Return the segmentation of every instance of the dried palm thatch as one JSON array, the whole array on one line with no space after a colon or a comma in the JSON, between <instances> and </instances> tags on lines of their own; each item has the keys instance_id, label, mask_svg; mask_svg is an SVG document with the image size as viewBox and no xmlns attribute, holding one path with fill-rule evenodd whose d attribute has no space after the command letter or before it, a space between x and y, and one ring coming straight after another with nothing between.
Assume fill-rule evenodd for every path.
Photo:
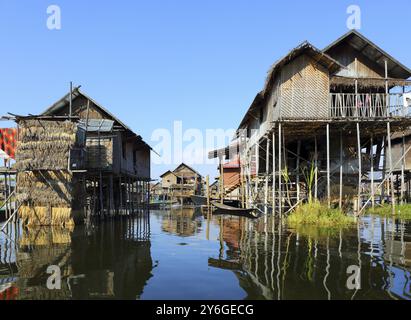
<instances>
[{"instance_id":1,"label":"dried palm thatch","mask_svg":"<svg viewBox=\"0 0 411 320\"><path fill-rule=\"evenodd\" d=\"M58 227L35 227L33 228L24 228L19 244L21 247L28 246L49 246L57 244L71 244L71 234L75 227L64 228Z\"/></svg>"},{"instance_id":2,"label":"dried palm thatch","mask_svg":"<svg viewBox=\"0 0 411 320\"><path fill-rule=\"evenodd\" d=\"M77 124L69 121L48 121L36 119L34 120L23 120L19 122L19 137L16 150L16 162L15 167L18 171L31 170L64 170L68 168L69 149L75 145L77 137Z\"/></svg>"},{"instance_id":3,"label":"dried palm thatch","mask_svg":"<svg viewBox=\"0 0 411 320\"><path fill-rule=\"evenodd\" d=\"M28 119L19 121L19 135L16 154L17 184L16 198L22 205L19 214L25 225L31 226L36 225L49 225L69 227L74 224L76 219L72 204L76 201L76 206L81 206L83 202L74 199L75 197L82 199L82 186L68 169L70 150L78 141L78 131L76 123L69 121L46 120L40 119Z\"/></svg>"},{"instance_id":4,"label":"dried palm thatch","mask_svg":"<svg viewBox=\"0 0 411 320\"><path fill-rule=\"evenodd\" d=\"M51 207L29 206L21 206L19 210L19 215L22 220L23 224L29 226L54 226L71 227L75 225L74 219L72 215L72 209L67 207Z\"/></svg>"},{"instance_id":5,"label":"dried palm thatch","mask_svg":"<svg viewBox=\"0 0 411 320\"><path fill-rule=\"evenodd\" d=\"M17 183L18 187L17 194L17 199L19 202L34 203L39 206L46 206L51 204L53 206L70 206L72 201L73 180L73 176L71 173L64 171L43 171L41 172L35 171L29 172L19 172L17 176Z\"/></svg>"}]
</instances>

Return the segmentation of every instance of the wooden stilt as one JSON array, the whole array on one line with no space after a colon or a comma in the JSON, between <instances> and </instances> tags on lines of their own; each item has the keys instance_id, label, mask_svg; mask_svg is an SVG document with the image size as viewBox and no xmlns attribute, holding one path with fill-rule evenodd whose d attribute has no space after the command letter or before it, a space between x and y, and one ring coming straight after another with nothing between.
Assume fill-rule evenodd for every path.
<instances>
[{"instance_id":1,"label":"wooden stilt","mask_svg":"<svg viewBox=\"0 0 411 320\"><path fill-rule=\"evenodd\" d=\"M207 175L206 178L206 191L207 203L207 207L210 207L210 195L209 180L209 175Z\"/></svg>"},{"instance_id":2,"label":"wooden stilt","mask_svg":"<svg viewBox=\"0 0 411 320\"><path fill-rule=\"evenodd\" d=\"M273 216L275 215L276 207L276 189L275 191L276 185L276 139L274 130L273 129L272 138L272 143L273 143L272 147L273 151L272 150L273 157L272 162L273 160L272 171L272 204Z\"/></svg>"},{"instance_id":3,"label":"wooden stilt","mask_svg":"<svg viewBox=\"0 0 411 320\"><path fill-rule=\"evenodd\" d=\"M223 160L222 156L218 159L220 159L220 192L220 201L223 205L224 197L224 175Z\"/></svg>"},{"instance_id":4,"label":"wooden stilt","mask_svg":"<svg viewBox=\"0 0 411 320\"><path fill-rule=\"evenodd\" d=\"M271 139L267 138L266 155L266 168L265 187L265 211L267 214L268 206L268 198L269 176L269 169L270 151L270 140Z\"/></svg>"},{"instance_id":5,"label":"wooden stilt","mask_svg":"<svg viewBox=\"0 0 411 320\"><path fill-rule=\"evenodd\" d=\"M343 134L341 129L340 132L340 174L339 193L339 209L342 210L342 206L343 186Z\"/></svg>"},{"instance_id":6,"label":"wooden stilt","mask_svg":"<svg viewBox=\"0 0 411 320\"><path fill-rule=\"evenodd\" d=\"M259 184L259 140L256 144L255 149L255 165L256 169L255 182L254 189L255 187L255 196L256 202L258 198Z\"/></svg>"},{"instance_id":7,"label":"wooden stilt","mask_svg":"<svg viewBox=\"0 0 411 320\"><path fill-rule=\"evenodd\" d=\"M104 207L103 190L103 180L102 173L100 170L99 175L99 191L100 209L100 216L103 217L104 215Z\"/></svg>"},{"instance_id":8,"label":"wooden stilt","mask_svg":"<svg viewBox=\"0 0 411 320\"><path fill-rule=\"evenodd\" d=\"M327 161L327 198L328 206L330 209L331 205L331 195L330 176L330 135L329 124L327 124L326 127L326 133Z\"/></svg>"},{"instance_id":9,"label":"wooden stilt","mask_svg":"<svg viewBox=\"0 0 411 320\"><path fill-rule=\"evenodd\" d=\"M315 136L314 141L314 149L315 147L314 154L315 169L314 176L315 174L314 181L314 198L317 202L318 200L318 147L317 136ZM312 194L310 194L308 199L312 199ZM310 191L311 193L311 190Z\"/></svg>"},{"instance_id":10,"label":"wooden stilt","mask_svg":"<svg viewBox=\"0 0 411 320\"><path fill-rule=\"evenodd\" d=\"M357 202L358 200L358 207L357 205L358 210L360 210L362 205L361 194L361 190L362 170L362 161L361 156L362 158L361 149L361 144L360 129L359 122L356 123L357 139L357 147L358 167L358 197Z\"/></svg>"},{"instance_id":11,"label":"wooden stilt","mask_svg":"<svg viewBox=\"0 0 411 320\"><path fill-rule=\"evenodd\" d=\"M391 130L390 123L388 120L387 125L387 129L388 153L388 157L390 168L390 183L391 195L392 209L392 213L395 214L395 200L396 202L395 195L394 185L393 174L393 165L392 158L391 139Z\"/></svg>"},{"instance_id":12,"label":"wooden stilt","mask_svg":"<svg viewBox=\"0 0 411 320\"><path fill-rule=\"evenodd\" d=\"M115 209L114 200L114 187L113 176L112 173L109 177L110 196L110 213L113 217L114 213L114 207Z\"/></svg>"},{"instance_id":13,"label":"wooden stilt","mask_svg":"<svg viewBox=\"0 0 411 320\"><path fill-rule=\"evenodd\" d=\"M371 173L370 171L371 179L371 197L372 207L374 210L375 206L375 197L374 178L374 141L373 134L371 134L370 143L371 145L370 150L371 168Z\"/></svg>"},{"instance_id":14,"label":"wooden stilt","mask_svg":"<svg viewBox=\"0 0 411 320\"><path fill-rule=\"evenodd\" d=\"M296 186L297 194L296 199L297 197L297 203L299 203L300 199L300 158L301 144L301 140L298 140L297 145L297 150L296 169Z\"/></svg>"},{"instance_id":15,"label":"wooden stilt","mask_svg":"<svg viewBox=\"0 0 411 320\"><path fill-rule=\"evenodd\" d=\"M278 182L278 186L279 210L280 218L282 215L282 203L283 199L282 192L282 154L282 127L281 123L279 123L278 128L278 177L279 181Z\"/></svg>"},{"instance_id":16,"label":"wooden stilt","mask_svg":"<svg viewBox=\"0 0 411 320\"><path fill-rule=\"evenodd\" d=\"M405 161L405 157L404 157L403 158L401 166L401 204L404 204L404 200L405 184L405 165L406 165ZM404 155L405 151L405 136L403 132L402 137L402 156L405 156Z\"/></svg>"}]
</instances>

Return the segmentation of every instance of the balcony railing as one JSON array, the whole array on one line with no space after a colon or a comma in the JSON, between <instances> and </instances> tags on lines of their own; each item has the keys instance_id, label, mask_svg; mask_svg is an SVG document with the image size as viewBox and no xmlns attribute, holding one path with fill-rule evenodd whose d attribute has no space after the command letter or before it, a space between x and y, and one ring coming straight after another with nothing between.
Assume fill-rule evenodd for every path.
<instances>
[{"instance_id":1,"label":"balcony railing","mask_svg":"<svg viewBox=\"0 0 411 320\"><path fill-rule=\"evenodd\" d=\"M344 118L353 119L355 118L368 119L399 117L411 117L410 108L404 100L403 94L368 94L334 93L330 95L330 117L336 119L346 119Z\"/></svg>"}]
</instances>

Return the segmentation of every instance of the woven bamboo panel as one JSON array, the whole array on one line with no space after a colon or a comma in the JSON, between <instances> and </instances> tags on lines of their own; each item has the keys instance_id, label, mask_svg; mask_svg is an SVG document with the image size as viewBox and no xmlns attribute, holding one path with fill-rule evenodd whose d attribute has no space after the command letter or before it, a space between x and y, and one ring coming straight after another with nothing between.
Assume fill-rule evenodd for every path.
<instances>
[{"instance_id":1,"label":"woven bamboo panel","mask_svg":"<svg viewBox=\"0 0 411 320\"><path fill-rule=\"evenodd\" d=\"M281 74L281 118L307 119L314 118L328 118L328 112L329 80L328 72L324 67L317 65L309 56L302 55L284 67Z\"/></svg>"},{"instance_id":2,"label":"woven bamboo panel","mask_svg":"<svg viewBox=\"0 0 411 320\"><path fill-rule=\"evenodd\" d=\"M100 141L96 139L87 140L87 167L94 169L104 169L111 168L113 163L113 142L111 138L101 138Z\"/></svg>"}]
</instances>

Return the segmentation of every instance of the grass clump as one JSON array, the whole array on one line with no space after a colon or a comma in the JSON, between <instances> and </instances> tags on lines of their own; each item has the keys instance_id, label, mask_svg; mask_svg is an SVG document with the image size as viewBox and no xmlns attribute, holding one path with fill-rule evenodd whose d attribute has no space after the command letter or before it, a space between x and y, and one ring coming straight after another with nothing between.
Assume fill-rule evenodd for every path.
<instances>
[{"instance_id":1,"label":"grass clump","mask_svg":"<svg viewBox=\"0 0 411 320\"><path fill-rule=\"evenodd\" d=\"M348 216L344 213L338 209L328 208L328 206L320 203L321 202L311 202L300 206L287 218L289 223L292 225L314 225L322 227L345 227L355 223L355 218Z\"/></svg>"},{"instance_id":2,"label":"grass clump","mask_svg":"<svg viewBox=\"0 0 411 320\"><path fill-rule=\"evenodd\" d=\"M392 212L392 208L391 204L384 204L384 205L376 207L373 210L372 208L367 211L368 213L380 216L387 217L393 217L401 219L411 219L411 204L404 204L396 205L395 208L395 213L393 216Z\"/></svg>"}]
</instances>

